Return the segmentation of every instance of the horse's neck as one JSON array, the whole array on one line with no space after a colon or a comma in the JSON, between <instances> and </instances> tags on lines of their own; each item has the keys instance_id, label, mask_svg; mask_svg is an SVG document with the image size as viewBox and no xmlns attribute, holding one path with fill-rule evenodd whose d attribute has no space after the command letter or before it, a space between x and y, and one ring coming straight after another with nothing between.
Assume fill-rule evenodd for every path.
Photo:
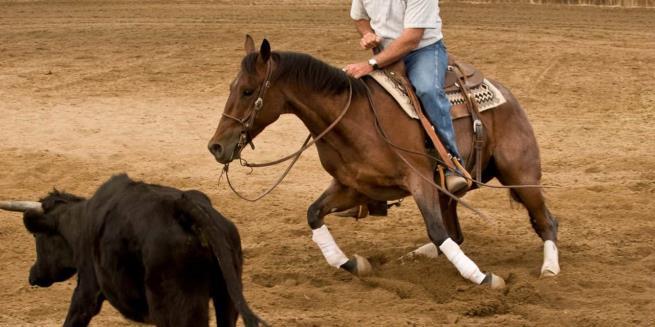
<instances>
[{"instance_id":1,"label":"horse's neck","mask_svg":"<svg viewBox=\"0 0 655 327\"><path fill-rule=\"evenodd\" d=\"M407 176L407 166L399 164L397 150L386 142L414 152L425 152L424 135L417 122L408 117L388 95L373 87L372 90L375 101L377 114L373 115L373 108L365 96L353 96L348 112L339 123L316 144L321 163L327 172L341 182L351 186L356 180L376 189L381 177L386 185L401 185L403 176ZM293 107L292 113L299 117L315 138L319 135L338 118L347 103L348 94L344 93L336 96L326 96L314 93L293 92L286 97ZM422 167L429 170L431 166L429 160L420 156L408 156L410 161L417 167ZM376 127L378 121L381 131Z\"/></svg>"},{"instance_id":2,"label":"horse's neck","mask_svg":"<svg viewBox=\"0 0 655 327\"><path fill-rule=\"evenodd\" d=\"M353 94L349 108L345 108L348 102L348 91L344 92L338 95L323 95L318 92L309 92L305 90L289 88L286 96L292 107L292 113L298 117L315 137L320 134L334 122L344 110L349 110L341 121L324 138L337 152L350 151L368 151L372 148L380 149L389 146L376 128L376 120L380 121L380 126L396 145L416 151L424 151L424 135L417 122L407 116L389 94L371 84L371 88L376 104L377 119L370 107L368 99L364 96L357 96Z\"/></svg>"},{"instance_id":3,"label":"horse's neck","mask_svg":"<svg viewBox=\"0 0 655 327\"><path fill-rule=\"evenodd\" d=\"M351 111L352 103L347 109L348 99L348 94L345 93L334 96L328 96L317 93L297 92L289 92L288 97L292 106L292 113L296 115L304 124L314 137L324 132L339 116L345 110ZM353 115L349 113L350 115L346 114L336 126L331 130L329 134L344 134L332 132L343 130L345 126L344 122L351 120ZM326 135L325 138L333 138L334 135Z\"/></svg>"}]
</instances>

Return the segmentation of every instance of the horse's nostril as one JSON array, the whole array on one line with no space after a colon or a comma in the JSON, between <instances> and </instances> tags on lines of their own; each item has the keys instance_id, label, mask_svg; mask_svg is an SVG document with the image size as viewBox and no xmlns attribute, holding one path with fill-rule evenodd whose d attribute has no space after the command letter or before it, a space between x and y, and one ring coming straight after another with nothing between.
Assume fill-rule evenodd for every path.
<instances>
[{"instance_id":1,"label":"horse's nostril","mask_svg":"<svg viewBox=\"0 0 655 327\"><path fill-rule=\"evenodd\" d=\"M209 150L212 154L216 155L220 155L222 152L222 147L220 144L216 143L209 145Z\"/></svg>"}]
</instances>

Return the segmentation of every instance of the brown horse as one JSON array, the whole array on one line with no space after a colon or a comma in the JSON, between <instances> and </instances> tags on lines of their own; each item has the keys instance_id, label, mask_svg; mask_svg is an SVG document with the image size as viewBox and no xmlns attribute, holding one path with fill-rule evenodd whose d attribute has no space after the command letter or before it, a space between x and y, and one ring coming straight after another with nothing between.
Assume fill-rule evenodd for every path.
<instances>
[{"instance_id":1,"label":"brown horse","mask_svg":"<svg viewBox=\"0 0 655 327\"><path fill-rule=\"evenodd\" d=\"M412 195L420 210L430 239L458 270L462 276L477 284L488 284L495 288L504 286L503 279L491 273L482 273L475 263L464 254L458 244L463 241L456 212L457 201L450 201L424 176L433 176L433 162L425 156L405 152L401 154L386 141L376 126L376 119L388 138L395 146L426 154L426 135L417 121L409 118L383 89L370 79L353 79L338 69L305 54L285 52L272 52L267 40L256 50L252 39L247 35L245 46L246 54L242 61L241 69L230 87L230 93L216 131L209 143L209 149L219 163L226 164L238 157L243 146L283 114L295 114L315 138L345 112L338 124L316 143L322 167L335 178L327 189L308 209L307 218L315 241L330 265L361 275L370 271L368 260L356 255L349 259L339 248L324 223L324 215L372 202L393 200ZM541 173L539 152L535 137L525 113L510 92L498 83L494 83L503 93L508 102L493 110L485 111L481 116L487 131L482 157L484 182L496 177L502 184L539 184ZM544 242L544 261L541 276L553 276L559 272L556 242L557 236L557 222L547 208L540 188L516 188L511 190L512 196L527 208L533 228ZM470 154L472 141L471 119L463 118L455 121L459 149L465 159ZM367 86L376 109L376 115L369 104Z\"/></svg>"}]
</instances>

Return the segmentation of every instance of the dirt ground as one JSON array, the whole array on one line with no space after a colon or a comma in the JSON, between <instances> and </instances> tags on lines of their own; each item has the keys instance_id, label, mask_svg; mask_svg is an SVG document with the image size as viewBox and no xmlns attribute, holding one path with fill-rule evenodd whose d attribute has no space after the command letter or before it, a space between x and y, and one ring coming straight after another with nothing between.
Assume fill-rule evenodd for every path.
<instances>
[{"instance_id":1,"label":"dirt ground","mask_svg":"<svg viewBox=\"0 0 655 327\"><path fill-rule=\"evenodd\" d=\"M0 1L0 199L38 199L54 187L88 196L109 176L122 171L145 181L201 190L211 196L217 208L239 226L245 250L244 290L254 310L275 326L320 326L551 325L606 326L655 324L655 154L655 83L655 10L585 7L443 3L444 32L449 51L475 65L510 88L526 108L541 145L545 184L559 187L546 190L550 208L560 220L561 275L551 279L539 279L543 248L522 208L511 207L505 190L481 190L467 195L468 200L494 218L487 222L465 210L459 210L465 236L464 250L485 270L493 271L508 279L508 288L499 292L475 286L461 278L445 258L402 263L395 259L428 240L418 212L411 199L385 217L357 221L328 217L328 224L344 252L371 258L376 274L363 280L328 266L312 240L305 216L306 209L331 180L321 168L314 149L305 155L287 179L273 194L255 204L238 200L223 184L217 185L219 167L205 149L224 105L229 83L238 70L245 33L270 40L274 49L307 52L337 66L369 57L357 48L357 37L348 16L349 0L295 1L251 1L205 3ZM75 279L46 288L30 288L26 276L35 257L33 238L23 229L21 215L0 211L0 326L49 326L62 324L75 283ZM295 117L284 117L257 139L258 150L247 155L264 161L290 152L303 141L306 131ZM234 171L239 188L252 195L271 184L282 167L246 173L243 169ZM107 303L91 324L97 326L133 326Z\"/></svg>"}]
</instances>

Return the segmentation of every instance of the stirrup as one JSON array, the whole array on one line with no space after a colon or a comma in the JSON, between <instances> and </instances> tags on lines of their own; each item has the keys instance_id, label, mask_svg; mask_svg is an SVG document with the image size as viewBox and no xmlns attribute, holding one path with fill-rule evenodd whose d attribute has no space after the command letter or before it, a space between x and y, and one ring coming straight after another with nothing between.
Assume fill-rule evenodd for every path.
<instances>
[{"instance_id":1,"label":"stirrup","mask_svg":"<svg viewBox=\"0 0 655 327\"><path fill-rule=\"evenodd\" d=\"M450 160L451 159L461 175L466 181L467 187L467 189L470 189L473 184L473 179L466 169L462 166L461 162L456 158L452 156L451 156Z\"/></svg>"},{"instance_id":2,"label":"stirrup","mask_svg":"<svg viewBox=\"0 0 655 327\"><path fill-rule=\"evenodd\" d=\"M349 209L332 213L333 215L341 217L351 217L357 219L359 219L367 217L369 212L368 210L368 206L365 204L361 204L363 205L358 205Z\"/></svg>"},{"instance_id":3,"label":"stirrup","mask_svg":"<svg viewBox=\"0 0 655 327\"><path fill-rule=\"evenodd\" d=\"M446 188L449 192L453 194L457 194L462 193L468 190L470 186L465 178L461 176L452 174L454 175L450 175L446 176Z\"/></svg>"}]
</instances>

